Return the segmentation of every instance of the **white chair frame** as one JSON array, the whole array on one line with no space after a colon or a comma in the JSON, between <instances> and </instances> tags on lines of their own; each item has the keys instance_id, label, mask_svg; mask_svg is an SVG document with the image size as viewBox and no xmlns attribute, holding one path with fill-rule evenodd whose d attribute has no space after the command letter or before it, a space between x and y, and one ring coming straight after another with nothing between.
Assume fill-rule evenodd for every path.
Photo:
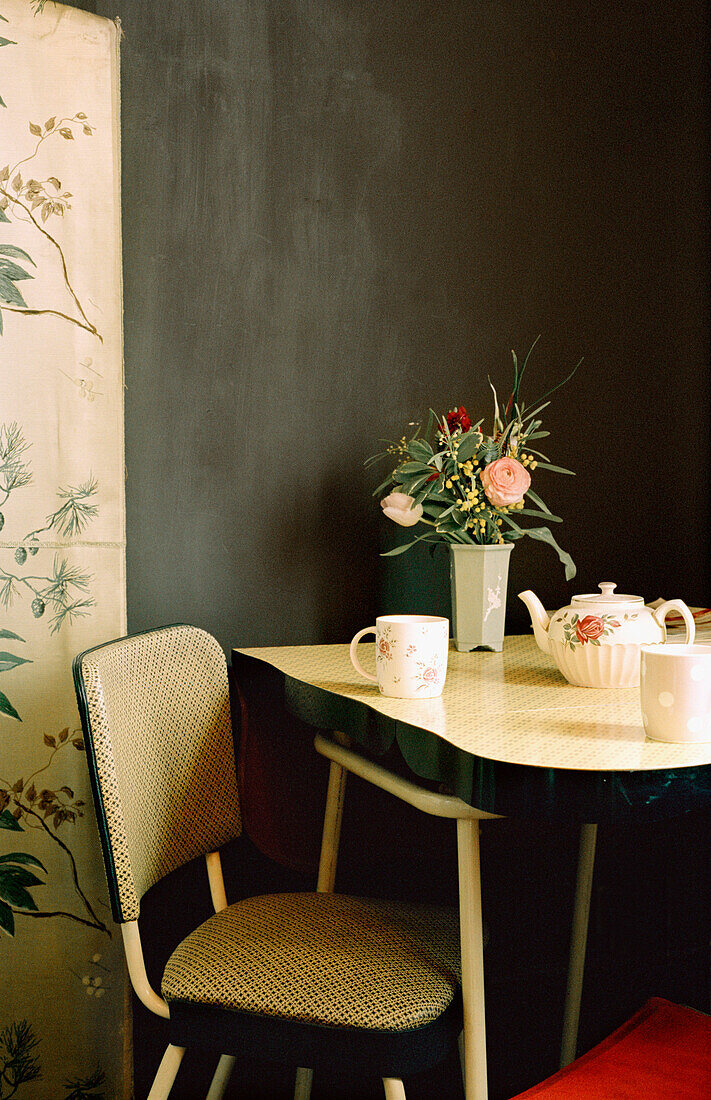
<instances>
[{"instance_id":1,"label":"white chair frame","mask_svg":"<svg viewBox=\"0 0 711 1100\"><path fill-rule=\"evenodd\" d=\"M456 797L429 791L365 758L343 745L317 734L314 744L317 751L331 761L316 892L330 893L334 891L347 775L349 771L428 815L457 820L457 833L463 1012L463 1031L459 1040L466 1100L488 1100L479 837L479 821L501 816L480 811ZM561 1053L561 1067L575 1060L596 840L597 825L582 825L581 830ZM147 976L138 920L120 925L130 980L137 997L154 1014L169 1019L169 1005L152 987ZM148 1100L167 1100L187 1048L168 1044L148 1095ZM227 906L220 852L210 852L205 856L212 903L216 913ZM223 1100L235 1062L234 1056L221 1055L205 1100ZM301 1066L296 1073L294 1100L310 1100L313 1070ZM404 1084L400 1078L383 1078L385 1100L406 1100ZM341 741L348 741L345 734L333 734Z\"/></svg>"},{"instance_id":2,"label":"white chair frame","mask_svg":"<svg viewBox=\"0 0 711 1100\"><path fill-rule=\"evenodd\" d=\"M164 1018L170 1018L169 1005L152 987L147 975L141 938L137 919L120 925L130 980L137 997L152 1013ZM168 1044L148 1095L148 1100L167 1100L181 1064L186 1048ZM212 852L205 855L211 897L214 910L218 912L227 907L227 902L220 853ZM221 1100L224 1096L235 1062L234 1056L221 1055L205 1100Z\"/></svg>"},{"instance_id":3,"label":"white chair frame","mask_svg":"<svg viewBox=\"0 0 711 1100\"><path fill-rule=\"evenodd\" d=\"M434 816L457 820L457 834L463 1013L463 1031L460 1037L460 1052L466 1100L488 1100L486 1048L485 1005L479 835L479 821L501 817L477 809L456 797L429 791L365 758L347 746L348 735L334 731L335 741L318 734L314 742L316 750L331 761L317 887L318 892L330 892L334 890L347 773L351 772L423 812ZM561 1067L574 1060L576 1052L597 830L595 824L585 824L581 827L561 1051ZM295 1100L310 1100L312 1070L301 1067L297 1072ZM405 1100L404 1084L398 1079L383 1079L386 1100Z\"/></svg>"}]
</instances>

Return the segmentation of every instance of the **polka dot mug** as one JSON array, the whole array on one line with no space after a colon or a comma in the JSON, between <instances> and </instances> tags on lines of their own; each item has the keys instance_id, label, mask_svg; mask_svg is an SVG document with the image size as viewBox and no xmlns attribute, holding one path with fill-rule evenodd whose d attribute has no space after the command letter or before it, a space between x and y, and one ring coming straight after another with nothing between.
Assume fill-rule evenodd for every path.
<instances>
[{"instance_id":1,"label":"polka dot mug","mask_svg":"<svg viewBox=\"0 0 711 1100\"><path fill-rule=\"evenodd\" d=\"M648 737L655 740L670 742L711 742L711 645L697 644L666 644L641 647L641 704L644 727Z\"/></svg>"}]
</instances>

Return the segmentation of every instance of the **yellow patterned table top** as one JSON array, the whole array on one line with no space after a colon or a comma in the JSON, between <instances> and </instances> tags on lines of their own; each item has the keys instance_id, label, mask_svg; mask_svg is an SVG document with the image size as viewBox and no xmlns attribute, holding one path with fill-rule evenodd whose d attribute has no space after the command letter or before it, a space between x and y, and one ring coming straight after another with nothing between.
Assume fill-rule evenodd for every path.
<instances>
[{"instance_id":1,"label":"yellow patterned table top","mask_svg":"<svg viewBox=\"0 0 711 1100\"><path fill-rule=\"evenodd\" d=\"M356 701L395 720L430 731L459 749L492 760L541 767L590 771L610 771L671 769L711 764L711 744L668 744L647 740L642 724L638 689L594 689L568 685L550 658L541 652L531 636L507 636L502 653L481 652L461 653L451 647L445 689L440 699L422 700L391 699L380 695L376 685L361 679L350 662L348 645L330 645L254 648L238 648L235 652L256 658L297 680ZM359 651L364 668L375 670L374 644L361 644Z\"/></svg>"}]
</instances>

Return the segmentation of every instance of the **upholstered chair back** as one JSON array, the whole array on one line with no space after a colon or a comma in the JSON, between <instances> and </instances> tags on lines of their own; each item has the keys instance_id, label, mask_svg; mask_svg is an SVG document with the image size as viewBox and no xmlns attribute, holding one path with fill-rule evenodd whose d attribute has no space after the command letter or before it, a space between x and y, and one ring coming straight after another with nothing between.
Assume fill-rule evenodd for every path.
<instances>
[{"instance_id":1,"label":"upholstered chair back","mask_svg":"<svg viewBox=\"0 0 711 1100\"><path fill-rule=\"evenodd\" d=\"M121 639L85 652L74 660L74 674L108 875L114 918L121 923L138 918L141 896L160 878L193 858L213 851L240 834L241 827L225 655L215 639L202 630L179 624Z\"/></svg>"}]
</instances>

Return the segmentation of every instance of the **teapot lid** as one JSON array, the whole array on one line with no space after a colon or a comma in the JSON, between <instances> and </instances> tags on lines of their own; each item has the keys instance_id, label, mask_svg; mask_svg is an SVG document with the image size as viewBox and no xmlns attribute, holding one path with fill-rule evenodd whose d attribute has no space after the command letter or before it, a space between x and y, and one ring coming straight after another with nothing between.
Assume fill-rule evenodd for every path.
<instances>
[{"instance_id":1,"label":"teapot lid","mask_svg":"<svg viewBox=\"0 0 711 1100\"><path fill-rule=\"evenodd\" d=\"M577 595L573 597L571 602L576 605L585 604L601 603L618 605L625 604L643 604L643 597L617 593L614 591L616 584L612 582L602 582L599 584L600 592Z\"/></svg>"}]
</instances>

